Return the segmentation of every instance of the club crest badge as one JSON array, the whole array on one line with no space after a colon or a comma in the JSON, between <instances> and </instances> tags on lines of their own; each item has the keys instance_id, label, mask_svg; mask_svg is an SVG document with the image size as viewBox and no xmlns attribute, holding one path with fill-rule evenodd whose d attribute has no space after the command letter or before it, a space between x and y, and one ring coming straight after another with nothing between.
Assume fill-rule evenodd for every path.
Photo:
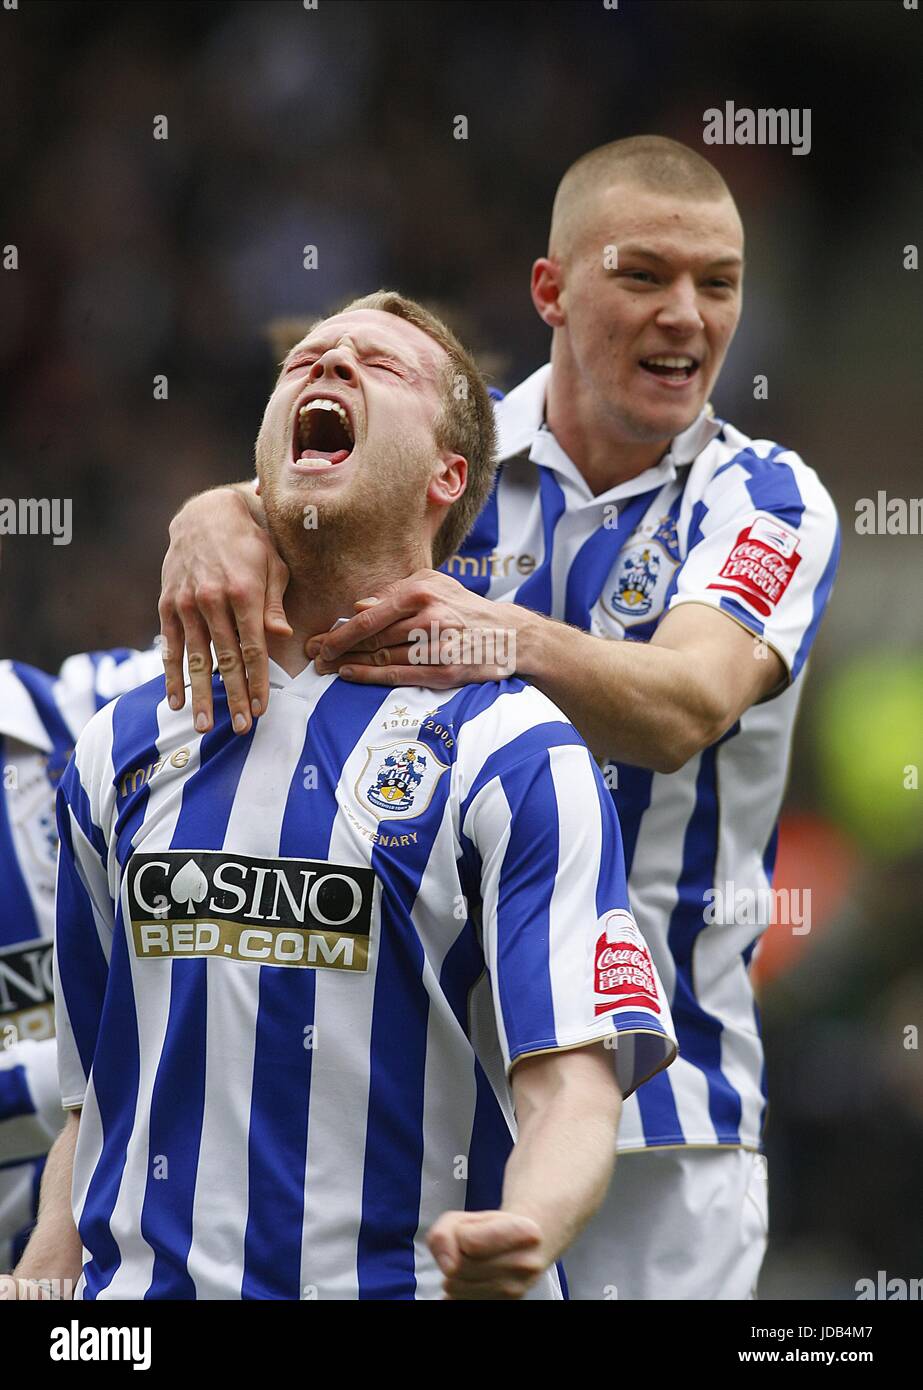
<instances>
[{"instance_id":1,"label":"club crest badge","mask_svg":"<svg viewBox=\"0 0 923 1390\"><path fill-rule=\"evenodd\" d=\"M411 819L422 813L428 807L440 775L448 769L426 744L414 741L403 741L368 748L368 756L356 784L356 795L361 805L368 807L379 818Z\"/></svg>"},{"instance_id":2,"label":"club crest badge","mask_svg":"<svg viewBox=\"0 0 923 1390\"><path fill-rule=\"evenodd\" d=\"M621 551L611 576L602 592L600 600L603 611L624 628L658 617L662 611L668 589L679 560L675 524L666 516L651 535L636 534Z\"/></svg>"}]
</instances>

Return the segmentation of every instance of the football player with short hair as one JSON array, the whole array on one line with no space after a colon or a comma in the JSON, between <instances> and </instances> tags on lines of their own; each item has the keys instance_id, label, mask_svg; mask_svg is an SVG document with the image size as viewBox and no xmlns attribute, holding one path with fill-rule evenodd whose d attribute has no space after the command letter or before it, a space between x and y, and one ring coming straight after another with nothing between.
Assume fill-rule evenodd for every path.
<instances>
[{"instance_id":1,"label":"football player with short hair","mask_svg":"<svg viewBox=\"0 0 923 1390\"><path fill-rule=\"evenodd\" d=\"M257 472L269 533L290 572L287 631L270 639L271 704L240 738L219 676L214 679L215 727L203 734L167 699L162 677L114 701L89 722L62 781L55 962L61 1092L71 1118L47 1163L38 1225L16 1274L21 1280L78 1278L77 1298L561 1298L557 1261L606 1193L621 1099L673 1059L670 1018L649 953L629 911L617 818L599 772L578 734L546 696L517 678L439 690L359 687L316 671L304 652L310 634L330 628L368 593L453 553L493 486L493 422L488 395L468 354L430 313L395 294L379 293L316 325L288 356L267 405L257 442Z\"/></svg>"}]
</instances>

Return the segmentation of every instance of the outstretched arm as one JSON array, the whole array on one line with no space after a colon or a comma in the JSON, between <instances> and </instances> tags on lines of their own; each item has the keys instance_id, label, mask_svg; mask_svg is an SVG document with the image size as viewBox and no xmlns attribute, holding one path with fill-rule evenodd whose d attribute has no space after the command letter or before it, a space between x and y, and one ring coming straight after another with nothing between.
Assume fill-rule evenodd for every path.
<instances>
[{"instance_id":1,"label":"outstretched arm","mask_svg":"<svg viewBox=\"0 0 923 1390\"><path fill-rule=\"evenodd\" d=\"M501 1210L443 1213L428 1233L428 1244L444 1275L445 1296L454 1300L520 1299L546 1269L560 1257L601 1204L612 1176L621 1100L610 1053L602 1043L578 1049L524 1057L515 1065L511 1078L519 1135L505 1170Z\"/></svg>"}]
</instances>

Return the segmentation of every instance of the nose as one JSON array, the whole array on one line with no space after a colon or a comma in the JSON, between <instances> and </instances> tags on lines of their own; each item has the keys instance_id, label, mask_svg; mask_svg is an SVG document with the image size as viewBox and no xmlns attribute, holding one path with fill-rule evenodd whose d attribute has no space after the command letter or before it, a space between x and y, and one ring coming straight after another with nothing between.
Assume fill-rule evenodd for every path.
<instances>
[{"instance_id":1,"label":"nose","mask_svg":"<svg viewBox=\"0 0 923 1390\"><path fill-rule=\"evenodd\" d=\"M691 279L685 277L678 280L671 286L666 300L661 307L657 315L658 325L675 333L688 334L703 330L704 324L698 305L695 286Z\"/></svg>"},{"instance_id":2,"label":"nose","mask_svg":"<svg viewBox=\"0 0 923 1390\"><path fill-rule=\"evenodd\" d=\"M336 379L351 385L358 385L358 378L354 363L348 352L338 346L329 349L320 356L311 366L308 376L309 381L313 383L328 378Z\"/></svg>"}]
</instances>

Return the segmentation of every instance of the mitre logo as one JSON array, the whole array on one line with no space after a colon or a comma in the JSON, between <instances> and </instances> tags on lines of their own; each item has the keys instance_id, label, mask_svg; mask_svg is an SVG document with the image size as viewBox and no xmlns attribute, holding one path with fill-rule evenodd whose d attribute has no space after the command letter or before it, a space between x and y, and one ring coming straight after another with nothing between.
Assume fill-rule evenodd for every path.
<instances>
[{"instance_id":1,"label":"mitre logo","mask_svg":"<svg viewBox=\"0 0 923 1390\"><path fill-rule=\"evenodd\" d=\"M148 960L182 956L226 958L275 965L367 971L375 875L370 868L291 858L259 859L229 852L184 850L132 855L127 868L128 905L135 955Z\"/></svg>"}]
</instances>

